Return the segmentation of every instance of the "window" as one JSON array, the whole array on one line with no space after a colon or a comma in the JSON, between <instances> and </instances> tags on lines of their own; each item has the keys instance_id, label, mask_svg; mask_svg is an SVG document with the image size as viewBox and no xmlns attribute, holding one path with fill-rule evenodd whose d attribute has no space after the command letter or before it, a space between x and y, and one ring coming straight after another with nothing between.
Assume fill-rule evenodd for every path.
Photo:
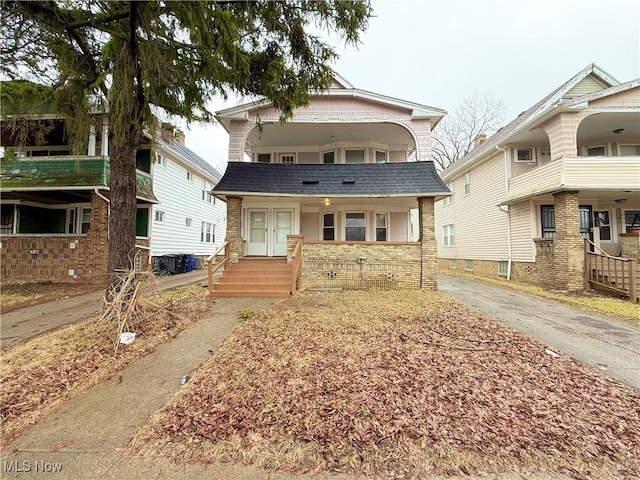
<instances>
[{"instance_id":1,"label":"window","mask_svg":"<svg viewBox=\"0 0 640 480\"><path fill-rule=\"evenodd\" d=\"M159 155L157 155L156 158L156 162L158 166L166 167L167 163L167 161L166 157Z\"/></svg>"},{"instance_id":2,"label":"window","mask_svg":"<svg viewBox=\"0 0 640 480\"><path fill-rule=\"evenodd\" d=\"M366 228L365 213L355 213L349 212L345 214L345 240L350 241L364 241L366 238Z\"/></svg>"},{"instance_id":3,"label":"window","mask_svg":"<svg viewBox=\"0 0 640 480\"><path fill-rule=\"evenodd\" d=\"M556 229L555 222L555 213L553 205L541 205L541 219L542 237L546 238L550 238L555 236Z\"/></svg>"},{"instance_id":4,"label":"window","mask_svg":"<svg viewBox=\"0 0 640 480\"><path fill-rule=\"evenodd\" d=\"M498 276L502 277L506 277L507 276L508 268L508 262L506 261L499 261L498 264Z\"/></svg>"},{"instance_id":5,"label":"window","mask_svg":"<svg viewBox=\"0 0 640 480\"><path fill-rule=\"evenodd\" d=\"M88 233L89 229L90 229L91 217L91 208L82 208L81 211L82 211L81 216L81 233L84 234Z\"/></svg>"},{"instance_id":6,"label":"window","mask_svg":"<svg viewBox=\"0 0 640 480\"><path fill-rule=\"evenodd\" d=\"M452 192L451 196L444 197L443 204L445 206L452 204L453 202L454 182L450 182L446 184L447 188Z\"/></svg>"},{"instance_id":7,"label":"window","mask_svg":"<svg viewBox=\"0 0 640 480\"><path fill-rule=\"evenodd\" d=\"M365 163L365 153L364 149L358 149L356 150L345 150L345 163L350 164Z\"/></svg>"},{"instance_id":8,"label":"window","mask_svg":"<svg viewBox=\"0 0 640 480\"><path fill-rule=\"evenodd\" d=\"M382 242L387 241L387 235L388 231L387 224L387 214L381 213L375 213L376 223L376 241Z\"/></svg>"},{"instance_id":9,"label":"window","mask_svg":"<svg viewBox=\"0 0 640 480\"><path fill-rule=\"evenodd\" d=\"M470 193L470 172L467 172L464 176L464 191L465 195L471 194Z\"/></svg>"},{"instance_id":10,"label":"window","mask_svg":"<svg viewBox=\"0 0 640 480\"><path fill-rule=\"evenodd\" d=\"M164 223L165 219L165 215L163 211L156 210L155 213L155 222L158 223Z\"/></svg>"},{"instance_id":11,"label":"window","mask_svg":"<svg viewBox=\"0 0 640 480\"><path fill-rule=\"evenodd\" d=\"M75 233L76 217L77 210L74 206L74 208L69 208L67 211L67 228L66 233L70 233L71 234Z\"/></svg>"},{"instance_id":12,"label":"window","mask_svg":"<svg viewBox=\"0 0 640 480\"><path fill-rule=\"evenodd\" d=\"M640 156L640 144L630 144L626 145L619 145L619 155L622 156Z\"/></svg>"},{"instance_id":13,"label":"window","mask_svg":"<svg viewBox=\"0 0 640 480\"><path fill-rule=\"evenodd\" d=\"M335 162L335 151L332 150L330 151L323 152L323 163L326 164L334 164Z\"/></svg>"},{"instance_id":14,"label":"window","mask_svg":"<svg viewBox=\"0 0 640 480\"><path fill-rule=\"evenodd\" d=\"M453 246L455 243L455 231L454 224L443 225L443 245L446 246Z\"/></svg>"},{"instance_id":15,"label":"window","mask_svg":"<svg viewBox=\"0 0 640 480\"><path fill-rule=\"evenodd\" d=\"M525 148L521 147L515 149L515 162L531 163L535 161L534 153L534 149L530 147Z\"/></svg>"},{"instance_id":16,"label":"window","mask_svg":"<svg viewBox=\"0 0 640 480\"><path fill-rule=\"evenodd\" d=\"M449 259L449 268L452 269L457 269L457 260L455 259Z\"/></svg>"},{"instance_id":17,"label":"window","mask_svg":"<svg viewBox=\"0 0 640 480\"><path fill-rule=\"evenodd\" d=\"M601 156L605 156L606 154L606 146L602 145L598 146L594 146L586 147L585 152L586 150L586 156L588 157Z\"/></svg>"},{"instance_id":18,"label":"window","mask_svg":"<svg viewBox=\"0 0 640 480\"><path fill-rule=\"evenodd\" d=\"M258 153L256 157L256 161L259 163L270 163L271 161L271 154L269 153Z\"/></svg>"},{"instance_id":19,"label":"window","mask_svg":"<svg viewBox=\"0 0 640 480\"><path fill-rule=\"evenodd\" d=\"M469 271L473 271L473 260L465 260L465 270Z\"/></svg>"},{"instance_id":20,"label":"window","mask_svg":"<svg viewBox=\"0 0 640 480\"><path fill-rule=\"evenodd\" d=\"M541 166L551 162L551 156L550 149L548 148L540 148L538 151L538 155L539 165Z\"/></svg>"},{"instance_id":21,"label":"window","mask_svg":"<svg viewBox=\"0 0 640 480\"><path fill-rule=\"evenodd\" d=\"M192 225L192 219L190 218L186 218L185 221L185 226L186 228L190 228Z\"/></svg>"},{"instance_id":22,"label":"window","mask_svg":"<svg viewBox=\"0 0 640 480\"><path fill-rule=\"evenodd\" d=\"M291 164L295 163L295 154L291 153L283 153L285 154L280 154L279 159L280 159L280 163L285 164Z\"/></svg>"},{"instance_id":23,"label":"window","mask_svg":"<svg viewBox=\"0 0 640 480\"><path fill-rule=\"evenodd\" d=\"M634 227L640 227L640 210L626 210L623 212L625 228L625 232L628 232L629 228L633 226Z\"/></svg>"},{"instance_id":24,"label":"window","mask_svg":"<svg viewBox=\"0 0 640 480\"><path fill-rule=\"evenodd\" d=\"M143 171L150 174L151 168L151 152L148 148L144 150L136 150L136 169Z\"/></svg>"},{"instance_id":25,"label":"window","mask_svg":"<svg viewBox=\"0 0 640 480\"><path fill-rule=\"evenodd\" d=\"M386 163L387 161L387 152L385 151L376 150L375 153L375 162L378 163Z\"/></svg>"},{"instance_id":26,"label":"window","mask_svg":"<svg viewBox=\"0 0 640 480\"><path fill-rule=\"evenodd\" d=\"M16 205L16 233L21 234L66 234L67 222L67 209L61 208L45 208L23 205Z\"/></svg>"},{"instance_id":27,"label":"window","mask_svg":"<svg viewBox=\"0 0 640 480\"><path fill-rule=\"evenodd\" d=\"M210 190L214 187L206 181L203 181L202 194L202 199L203 201L207 201L209 203L215 204L215 198L210 192Z\"/></svg>"},{"instance_id":28,"label":"window","mask_svg":"<svg viewBox=\"0 0 640 480\"><path fill-rule=\"evenodd\" d=\"M607 210L600 211L594 211L594 226L599 227L600 241L612 241L611 221L610 212Z\"/></svg>"},{"instance_id":29,"label":"window","mask_svg":"<svg viewBox=\"0 0 640 480\"><path fill-rule=\"evenodd\" d=\"M206 222L201 222L201 242L206 243L215 243L215 224L210 223Z\"/></svg>"},{"instance_id":30,"label":"window","mask_svg":"<svg viewBox=\"0 0 640 480\"><path fill-rule=\"evenodd\" d=\"M149 217L149 208L145 207L146 208L137 208L136 215L136 237L148 237Z\"/></svg>"},{"instance_id":31,"label":"window","mask_svg":"<svg viewBox=\"0 0 640 480\"><path fill-rule=\"evenodd\" d=\"M193 177L191 172L189 171L186 172L186 177L188 181L192 181Z\"/></svg>"},{"instance_id":32,"label":"window","mask_svg":"<svg viewBox=\"0 0 640 480\"><path fill-rule=\"evenodd\" d=\"M327 213L323 215L323 241L331 241L335 240L335 214L331 213Z\"/></svg>"}]
</instances>

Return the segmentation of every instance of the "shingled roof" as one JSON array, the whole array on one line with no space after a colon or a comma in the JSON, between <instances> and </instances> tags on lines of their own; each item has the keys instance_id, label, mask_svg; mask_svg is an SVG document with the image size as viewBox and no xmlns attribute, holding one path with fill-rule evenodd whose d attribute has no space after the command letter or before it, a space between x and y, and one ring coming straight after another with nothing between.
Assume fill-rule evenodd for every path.
<instances>
[{"instance_id":1,"label":"shingled roof","mask_svg":"<svg viewBox=\"0 0 640 480\"><path fill-rule=\"evenodd\" d=\"M238 162L230 162L223 177L213 190L214 194L223 198L233 195L254 196L286 196L321 197L325 196L370 198L436 196L448 195L451 193L438 175L432 162L383 163L377 164L281 164Z\"/></svg>"}]
</instances>

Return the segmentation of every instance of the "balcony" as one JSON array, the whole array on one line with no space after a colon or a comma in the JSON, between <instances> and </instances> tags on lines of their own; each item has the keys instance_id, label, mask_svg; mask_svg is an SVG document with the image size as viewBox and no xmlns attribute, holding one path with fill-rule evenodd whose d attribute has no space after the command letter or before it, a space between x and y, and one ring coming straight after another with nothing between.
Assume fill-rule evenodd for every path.
<instances>
[{"instance_id":1,"label":"balcony","mask_svg":"<svg viewBox=\"0 0 640 480\"><path fill-rule=\"evenodd\" d=\"M109 158L101 156L51 156L24 159L3 163L0 167L0 188L2 192L17 191L56 190L86 190L96 188L109 188ZM136 173L137 185L137 194L139 198L155 202L156 200L152 188L152 176L138 169Z\"/></svg>"},{"instance_id":2,"label":"balcony","mask_svg":"<svg viewBox=\"0 0 640 480\"><path fill-rule=\"evenodd\" d=\"M640 156L626 156L624 157L565 157L517 176L509 180L509 192L501 204L512 204L535 197L563 190L622 191L640 191L640 185L637 181L640 177Z\"/></svg>"}]
</instances>

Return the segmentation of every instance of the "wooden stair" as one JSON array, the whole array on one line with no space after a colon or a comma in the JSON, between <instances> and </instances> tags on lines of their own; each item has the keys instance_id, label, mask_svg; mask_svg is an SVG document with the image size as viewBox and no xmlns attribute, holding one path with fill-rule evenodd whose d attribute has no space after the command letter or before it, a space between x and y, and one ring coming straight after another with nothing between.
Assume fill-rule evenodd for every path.
<instances>
[{"instance_id":1,"label":"wooden stair","mask_svg":"<svg viewBox=\"0 0 640 480\"><path fill-rule=\"evenodd\" d=\"M244 257L238 263L225 265L225 269L217 284L215 284L212 295L216 297L288 297L290 293L292 266L286 262L286 258L252 257Z\"/></svg>"}]
</instances>

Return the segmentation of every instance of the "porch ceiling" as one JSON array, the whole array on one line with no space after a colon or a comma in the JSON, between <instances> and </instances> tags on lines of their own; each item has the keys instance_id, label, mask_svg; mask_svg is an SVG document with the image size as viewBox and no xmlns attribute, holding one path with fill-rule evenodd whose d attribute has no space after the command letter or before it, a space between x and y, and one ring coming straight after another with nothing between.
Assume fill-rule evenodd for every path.
<instances>
[{"instance_id":1,"label":"porch ceiling","mask_svg":"<svg viewBox=\"0 0 640 480\"><path fill-rule=\"evenodd\" d=\"M294 147L328 145L337 142L365 142L372 141L388 145L405 146L408 151L414 148L414 142L413 138L407 129L396 124L384 123L321 123L313 124L307 123L265 124L262 133L255 127L247 137L246 148L250 150L259 147L280 147L285 146Z\"/></svg>"},{"instance_id":2,"label":"porch ceiling","mask_svg":"<svg viewBox=\"0 0 640 480\"><path fill-rule=\"evenodd\" d=\"M418 208L417 198L413 197L371 198L356 198L334 197L315 198L303 197L294 197L243 196L243 203L247 204L274 207L282 206L299 205L302 210L323 210L340 209L344 207L360 207L364 210L376 208L383 210L402 210L412 208ZM325 198L329 200L329 205L325 205Z\"/></svg>"}]
</instances>

